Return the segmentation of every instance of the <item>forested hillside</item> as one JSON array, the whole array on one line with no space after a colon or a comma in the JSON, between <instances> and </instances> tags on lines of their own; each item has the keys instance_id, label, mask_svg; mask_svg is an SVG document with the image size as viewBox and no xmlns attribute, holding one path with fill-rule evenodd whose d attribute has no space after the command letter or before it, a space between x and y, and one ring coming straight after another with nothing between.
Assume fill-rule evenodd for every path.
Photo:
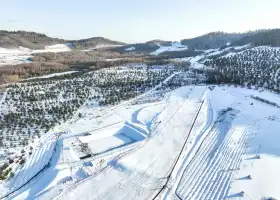
<instances>
[{"instance_id":1,"label":"forested hillside","mask_svg":"<svg viewBox=\"0 0 280 200\"><path fill-rule=\"evenodd\" d=\"M235 42L234 41L234 45L242 45L251 44L257 46L265 45L274 46L280 46L280 29L273 29L271 30L267 30L259 31L254 34L246 36Z\"/></svg>"},{"instance_id":2,"label":"forested hillside","mask_svg":"<svg viewBox=\"0 0 280 200\"><path fill-rule=\"evenodd\" d=\"M218 79L212 81L216 82L219 78L219 82L226 82L244 85L253 85L270 89L280 92L280 48L278 47L259 46L237 53L230 54L216 58L210 59L205 61L204 64L208 66L212 67L221 74L216 74L216 79L218 76Z\"/></svg>"},{"instance_id":3,"label":"forested hillside","mask_svg":"<svg viewBox=\"0 0 280 200\"><path fill-rule=\"evenodd\" d=\"M207 49L214 49L219 48L224 46L229 45L233 42L234 42L240 39L249 33L241 33L243 34L234 33L214 32L213 32L201 36L189 39L185 39L181 41L182 44L188 46L190 50L191 49L200 49L198 50Z\"/></svg>"},{"instance_id":4,"label":"forested hillside","mask_svg":"<svg viewBox=\"0 0 280 200\"><path fill-rule=\"evenodd\" d=\"M56 38L50 37L44 34L34 32L20 31L14 31L12 32L8 31L0 30L0 47L7 48L17 48L20 46L26 47L32 49L43 49L47 45L51 45L63 43L71 43L77 48L93 48L99 45L122 45L123 43L115 41L110 40L102 37L94 37L86 39L76 40L67 40Z\"/></svg>"}]
</instances>

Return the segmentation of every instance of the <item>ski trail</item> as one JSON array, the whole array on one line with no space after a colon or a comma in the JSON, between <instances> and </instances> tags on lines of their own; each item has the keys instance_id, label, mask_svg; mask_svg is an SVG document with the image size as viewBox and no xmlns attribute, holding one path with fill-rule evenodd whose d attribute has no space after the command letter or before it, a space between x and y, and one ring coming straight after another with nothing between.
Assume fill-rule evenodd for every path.
<instances>
[{"instance_id":1,"label":"ski trail","mask_svg":"<svg viewBox=\"0 0 280 200\"><path fill-rule=\"evenodd\" d=\"M197 181L196 186L196 193L193 195L192 196L193 198L196 197L196 199L202 199L198 197L204 193L200 191L204 191L202 190L209 188L209 184L210 186L213 182L215 176L216 177L219 173L221 168L225 168L223 167L229 162L231 155L230 148L229 150L228 144L232 142L232 138L228 137L226 142L221 146L220 147L219 151L216 152L216 155L212 162L204 172L204 176L202 176L200 177L200 181ZM209 176L210 173L210 177L206 177ZM221 151L221 155L220 153Z\"/></svg>"},{"instance_id":2,"label":"ski trail","mask_svg":"<svg viewBox=\"0 0 280 200\"><path fill-rule=\"evenodd\" d=\"M185 169L184 173L175 192L175 193L181 200L186 199L191 199L195 200L199 199L212 200L218 200L226 198L229 192L230 185L236 172L241 164L242 158L246 151L248 137L253 135L258 132L260 120L255 121L245 127L234 126L230 124L236 119L234 117L226 120L219 120L212 128L202 143L194 158Z\"/></svg>"},{"instance_id":3,"label":"ski trail","mask_svg":"<svg viewBox=\"0 0 280 200\"><path fill-rule=\"evenodd\" d=\"M207 181L211 181L210 178L214 176L217 171L227 163L230 156L231 152L230 148L228 147L232 140L231 135L233 131L229 131L234 118L230 114L231 112L223 116L218 121L212 128L204 139L201 145L194 158L186 168L184 173L175 192L180 199L198 199L197 196L201 195L201 190L204 190L207 185Z\"/></svg>"}]
</instances>

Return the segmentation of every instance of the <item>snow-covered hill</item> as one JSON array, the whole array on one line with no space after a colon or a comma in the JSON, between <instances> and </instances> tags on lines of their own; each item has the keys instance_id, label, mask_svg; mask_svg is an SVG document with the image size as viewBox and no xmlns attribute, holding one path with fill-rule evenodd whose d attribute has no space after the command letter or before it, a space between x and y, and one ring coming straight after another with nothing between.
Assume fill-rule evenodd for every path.
<instances>
[{"instance_id":1,"label":"snow-covered hill","mask_svg":"<svg viewBox=\"0 0 280 200\"><path fill-rule=\"evenodd\" d=\"M278 90L279 76L278 70L279 56L279 48L263 46L259 47L246 45L207 50L195 57L176 59L177 61L190 63L190 68L179 67L173 64L163 65L130 64L98 70L69 78L58 80L52 77L68 74L60 73L39 77L40 81L29 79L30 82L11 85L3 95L0 110L3 137L1 139L11 156L2 148L0 152L4 159L0 164L1 177L0 194L9 194L8 199L139 199L258 199L270 197L280 198L278 187L280 183L278 179L280 163L280 151L278 147L280 122L280 95L264 89L264 87ZM204 85L209 79L208 71L213 72L215 78L219 77L218 82L237 83L226 85ZM173 44L172 49L162 45L156 53L186 48L179 44ZM55 45L45 50L63 49L64 45ZM24 144L32 139L32 146ZM29 53L30 49L19 50ZM263 174L263 168L270 170Z\"/></svg>"},{"instance_id":2,"label":"snow-covered hill","mask_svg":"<svg viewBox=\"0 0 280 200\"><path fill-rule=\"evenodd\" d=\"M280 198L280 194L278 190L279 181L277 177L278 171L275 167L280 165L279 149L274 146L272 140L277 141L279 137L277 134L277 129L280 125L279 117L280 115L279 108L257 101L250 97L255 95L273 102L279 102L280 96L272 93L233 87L215 87L215 89L207 94L208 98L208 113L207 120L198 132L198 136L195 141L193 148L186 148L186 156L182 157L183 163L177 174L174 175L175 183L164 195L164 199L192 199L260 199L266 197ZM268 173L264 173L261 169L270 169Z\"/></svg>"},{"instance_id":3,"label":"snow-covered hill","mask_svg":"<svg viewBox=\"0 0 280 200\"><path fill-rule=\"evenodd\" d=\"M97 129L89 131L87 136L66 131L60 136L49 168L44 171L29 184L12 195L7 199L89 199L93 198L108 199L152 199L159 194L158 199L223 199L227 198L240 199L259 199L265 197L280 198L278 187L280 183L277 175L280 164L280 151L276 144L279 139L280 115L278 105L280 101L280 95L271 92L228 86L187 86L175 90L167 94L160 102L140 104L133 105L129 101L114 108L110 108L95 113L98 115L111 116L103 118ZM96 155L82 160L78 158L79 152L77 148L80 143L88 143L89 151L94 151ZM145 133L144 129L148 131L146 136L139 140L132 139L138 134L143 136ZM32 172L31 168L37 165L27 165L31 167L25 173ZM149 94L140 98L143 100L149 98ZM51 135L42 137L45 142ZM263 173L263 168L268 169L267 173ZM122 129L124 124L127 129ZM111 145L113 149L107 149ZM51 151L45 151L48 155ZM152 93L157 94L155 89Z\"/></svg>"}]
</instances>

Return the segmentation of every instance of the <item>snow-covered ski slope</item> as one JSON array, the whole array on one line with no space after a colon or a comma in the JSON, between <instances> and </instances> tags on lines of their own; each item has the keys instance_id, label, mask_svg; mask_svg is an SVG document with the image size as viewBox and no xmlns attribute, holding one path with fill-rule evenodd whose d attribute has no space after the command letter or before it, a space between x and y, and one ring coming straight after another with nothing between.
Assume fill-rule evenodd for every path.
<instances>
[{"instance_id":1,"label":"snow-covered ski slope","mask_svg":"<svg viewBox=\"0 0 280 200\"><path fill-rule=\"evenodd\" d=\"M214 112L214 121L210 127L206 124L198 133L191 133L199 136L193 149L188 152L182 165L176 176L176 180L170 189L163 195L163 199L232 199L260 199L266 197L280 198L279 188L280 181L278 179L279 171L275 168L280 167L279 163L280 159L279 156L280 152L276 144L279 139L279 132L278 132L280 125L280 109L252 99L250 95L255 95L273 102L280 102L280 96L272 93L240 88L226 87L217 87L211 92L207 94L211 107L207 112ZM264 173L263 169L270 169Z\"/></svg>"},{"instance_id":2,"label":"snow-covered ski slope","mask_svg":"<svg viewBox=\"0 0 280 200\"><path fill-rule=\"evenodd\" d=\"M15 176L10 179L4 186L5 187L0 187L1 196L9 193L18 189L23 185L24 185L46 166L50 161L56 145L56 140L55 136L51 136L53 137L50 137L43 143L38 146L34 146L34 150L33 152L27 160L25 164L22 166L19 165L15 171Z\"/></svg>"},{"instance_id":3,"label":"snow-covered ski slope","mask_svg":"<svg viewBox=\"0 0 280 200\"><path fill-rule=\"evenodd\" d=\"M157 120L159 124L152 132L150 139L147 140L143 146L127 156L116 159L110 162L105 170L101 173L72 188L65 194L60 197L63 199L133 199L146 199L151 198L154 194L162 185L166 181L167 177L182 146L186 138L193 119L201 103L201 98L204 92L205 88L201 88L197 93L192 94L189 90L192 88L185 89L185 98L172 100L168 103L168 107L161 113ZM93 192L85 194L86 189Z\"/></svg>"},{"instance_id":4,"label":"snow-covered ski slope","mask_svg":"<svg viewBox=\"0 0 280 200\"><path fill-rule=\"evenodd\" d=\"M104 157L101 165L98 160L89 159L85 162L91 162L93 167L85 167L82 161L73 160L74 164L62 162L65 152L69 152L67 156L71 157L68 144L63 142L71 139L71 134L60 138L50 167L26 187L22 189L8 199L127 199L180 199L206 199L260 199L264 197L280 198L279 185L280 151L279 147L280 112L279 108L253 98L252 96L280 104L280 95L271 92L228 86L188 86L177 89L166 95L165 99L161 102L135 105L121 105L116 110L122 121L114 120L110 117L104 119L100 129L90 131L91 135L84 138L87 143L87 137L96 142L101 138L113 137L125 123L130 123L135 126L146 127L148 136L129 147L124 146L111 152L105 152L108 159Z\"/></svg>"}]
</instances>

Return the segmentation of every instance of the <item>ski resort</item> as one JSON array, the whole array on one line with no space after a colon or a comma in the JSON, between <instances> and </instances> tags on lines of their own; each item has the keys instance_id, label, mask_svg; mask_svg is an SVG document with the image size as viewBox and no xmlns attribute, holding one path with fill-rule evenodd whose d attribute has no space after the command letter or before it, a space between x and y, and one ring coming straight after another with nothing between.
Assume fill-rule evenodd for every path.
<instances>
[{"instance_id":1,"label":"ski resort","mask_svg":"<svg viewBox=\"0 0 280 200\"><path fill-rule=\"evenodd\" d=\"M280 2L276 0L219 1L144 0L140 1L39 1L1 1L0 34L0 200L280 200L280 30L279 26L280 12Z\"/></svg>"},{"instance_id":2,"label":"ski resort","mask_svg":"<svg viewBox=\"0 0 280 200\"><path fill-rule=\"evenodd\" d=\"M2 188L2 194L6 194L6 199L89 199L93 198L104 199L206 199L243 198L249 196L254 199L258 199L264 196L279 196L278 190L277 169L273 166L278 166L277 135L280 119L278 108L268 103L257 100L254 96L273 102L280 102L280 96L270 92L253 89L239 88L232 86L194 86L181 87L170 92L159 102L133 105L133 102L125 102L119 106L101 111L114 117L110 118L102 124L97 129L82 133L72 132L71 129L57 133L51 133L42 137L32 154L27 160L23 168L15 171L15 175ZM261 172L264 169L269 169L270 176ZM138 100L144 101L147 96L143 94ZM77 131L76 124L72 124L72 129ZM113 123L121 119L125 122ZM122 113L121 117L115 114L117 113ZM87 194L83 191L92 191Z\"/></svg>"}]
</instances>

